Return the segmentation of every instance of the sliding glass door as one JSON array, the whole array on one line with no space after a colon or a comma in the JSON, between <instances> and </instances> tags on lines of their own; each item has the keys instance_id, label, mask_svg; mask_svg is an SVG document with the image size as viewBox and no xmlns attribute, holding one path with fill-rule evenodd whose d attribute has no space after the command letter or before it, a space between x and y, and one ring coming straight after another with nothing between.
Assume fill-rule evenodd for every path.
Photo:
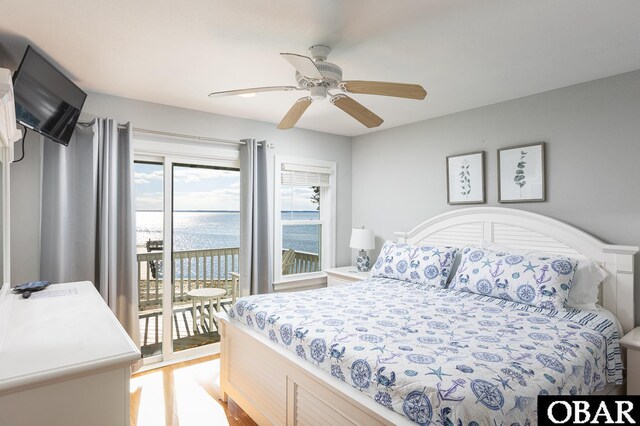
<instances>
[{"instance_id":1,"label":"sliding glass door","mask_svg":"<svg viewBox=\"0 0 640 426\"><path fill-rule=\"evenodd\" d=\"M164 164L156 162L135 162L134 167L135 177L136 233L138 296L140 335L140 345L143 358L162 354L163 328L162 317L163 309L163 255L162 251L164 238Z\"/></svg>"},{"instance_id":2,"label":"sliding glass door","mask_svg":"<svg viewBox=\"0 0 640 426\"><path fill-rule=\"evenodd\" d=\"M175 352L219 342L220 338L217 327L211 316L212 310L223 309L230 300L231 272L237 272L239 249L239 171L183 163L173 165L173 234L173 247L174 287L173 310L174 315L173 348Z\"/></svg>"},{"instance_id":3,"label":"sliding glass door","mask_svg":"<svg viewBox=\"0 0 640 426\"><path fill-rule=\"evenodd\" d=\"M140 333L142 353L150 362L170 359L180 352L195 353L213 350L199 347L217 343L220 339L217 324L211 314L218 309L226 309L231 300L231 272L238 272L239 234L239 170L221 166L214 161L190 160L161 156L156 158L143 157L135 163Z\"/></svg>"}]
</instances>

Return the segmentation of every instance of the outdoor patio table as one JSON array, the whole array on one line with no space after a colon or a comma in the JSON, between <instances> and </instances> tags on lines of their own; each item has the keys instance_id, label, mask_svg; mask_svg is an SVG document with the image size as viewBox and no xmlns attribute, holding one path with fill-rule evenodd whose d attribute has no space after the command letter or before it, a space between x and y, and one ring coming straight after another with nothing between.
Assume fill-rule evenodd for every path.
<instances>
[{"instance_id":1,"label":"outdoor patio table","mask_svg":"<svg viewBox=\"0 0 640 426\"><path fill-rule=\"evenodd\" d=\"M191 290L187 293L192 299L193 318L195 323L200 319L200 324L204 331L203 322L206 318L208 320L209 331L213 330L213 313L212 308L214 299L216 299L216 311L220 311L220 298L226 294L226 290L218 288L200 288ZM209 300L209 307L208 314L205 314L205 302ZM200 301L200 315L197 311L197 305Z\"/></svg>"}]
</instances>

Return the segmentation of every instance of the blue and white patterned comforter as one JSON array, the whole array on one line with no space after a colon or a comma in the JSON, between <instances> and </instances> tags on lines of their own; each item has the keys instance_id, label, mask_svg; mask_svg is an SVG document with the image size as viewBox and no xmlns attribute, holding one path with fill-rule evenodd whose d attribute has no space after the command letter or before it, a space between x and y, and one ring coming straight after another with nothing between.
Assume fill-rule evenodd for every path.
<instances>
[{"instance_id":1,"label":"blue and white patterned comforter","mask_svg":"<svg viewBox=\"0 0 640 426\"><path fill-rule=\"evenodd\" d=\"M622 383L622 372L617 329L611 320L592 312L573 310L553 311L471 293L424 286L390 279L374 278L357 283L295 293L280 293L241 298L230 310L230 317L238 320L334 376L365 393L379 403L419 424L495 424L537 424L536 399L538 394L587 394L603 388L606 383Z\"/></svg>"}]
</instances>

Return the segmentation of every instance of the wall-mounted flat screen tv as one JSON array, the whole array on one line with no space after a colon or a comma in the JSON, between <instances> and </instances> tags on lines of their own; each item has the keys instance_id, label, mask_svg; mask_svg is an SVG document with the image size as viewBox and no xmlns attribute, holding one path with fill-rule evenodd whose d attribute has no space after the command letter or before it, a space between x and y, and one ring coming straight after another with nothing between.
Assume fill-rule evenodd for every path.
<instances>
[{"instance_id":1,"label":"wall-mounted flat screen tv","mask_svg":"<svg viewBox=\"0 0 640 426\"><path fill-rule=\"evenodd\" d=\"M86 98L87 94L29 45L18 69L14 74L13 80L17 122L33 130L58 143L68 145Z\"/></svg>"}]
</instances>

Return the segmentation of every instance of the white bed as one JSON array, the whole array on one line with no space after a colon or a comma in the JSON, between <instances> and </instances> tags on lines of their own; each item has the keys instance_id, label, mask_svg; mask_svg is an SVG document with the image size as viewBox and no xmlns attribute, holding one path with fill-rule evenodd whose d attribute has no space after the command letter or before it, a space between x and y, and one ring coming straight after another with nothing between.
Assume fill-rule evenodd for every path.
<instances>
[{"instance_id":1,"label":"white bed","mask_svg":"<svg viewBox=\"0 0 640 426\"><path fill-rule=\"evenodd\" d=\"M224 399L230 397L260 424L411 424L407 418L389 410L348 385L337 380L246 326L221 314L219 318L221 322L221 389ZM513 247L566 255L576 258L589 258L601 264L610 274L601 291L601 304L616 315L626 333L634 326L633 283L633 257L639 248L605 244L580 230L550 218L513 209L497 208L471 208L458 210L438 216L421 224L410 231L397 234L399 242L460 246L493 242Z\"/></svg>"}]
</instances>

